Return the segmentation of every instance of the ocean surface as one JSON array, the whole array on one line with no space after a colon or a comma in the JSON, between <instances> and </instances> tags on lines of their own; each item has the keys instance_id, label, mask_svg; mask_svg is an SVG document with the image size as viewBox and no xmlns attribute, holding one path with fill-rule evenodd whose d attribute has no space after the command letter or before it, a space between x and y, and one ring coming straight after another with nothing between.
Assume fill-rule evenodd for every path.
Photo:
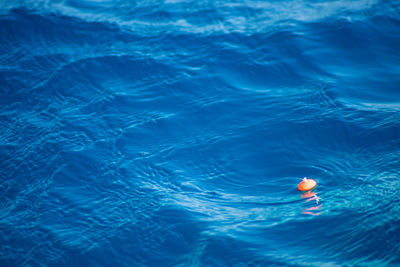
<instances>
[{"instance_id":1,"label":"ocean surface","mask_svg":"<svg viewBox=\"0 0 400 267\"><path fill-rule=\"evenodd\" d=\"M189 1L67 0L49 1L33 0L11 1L1 0L0 6L0 266L387 266L400 266L400 1L355 0L273 1ZM303 176L315 179L319 186L311 192L301 194L296 188Z\"/></svg>"}]
</instances>

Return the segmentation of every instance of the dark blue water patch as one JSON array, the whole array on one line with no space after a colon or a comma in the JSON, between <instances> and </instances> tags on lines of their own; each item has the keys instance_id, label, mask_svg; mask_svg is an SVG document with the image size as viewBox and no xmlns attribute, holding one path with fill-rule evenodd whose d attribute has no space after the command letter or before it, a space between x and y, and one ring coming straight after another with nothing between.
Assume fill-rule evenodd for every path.
<instances>
[{"instance_id":1,"label":"dark blue water patch","mask_svg":"<svg viewBox=\"0 0 400 267\"><path fill-rule=\"evenodd\" d=\"M307 27L303 30L308 40L306 43L309 50L308 54L312 57L318 58L318 64L322 65L331 70L332 75L338 78L338 85L347 89L340 92L345 94L342 98L359 98L359 101L377 101L390 102L394 97L396 102L398 97L398 92L397 88L399 83L396 78L396 75L392 71L399 60L399 56L397 52L392 49L397 45L398 40L393 38L392 34L396 32L396 28L399 22L390 18L384 18L377 16L368 21L357 21L350 24L346 24L338 22L327 24L327 27L320 28L318 24L307 24L301 27ZM368 31L368 35L363 34ZM380 87L380 91L375 89Z\"/></svg>"},{"instance_id":2,"label":"dark blue water patch","mask_svg":"<svg viewBox=\"0 0 400 267\"><path fill-rule=\"evenodd\" d=\"M106 226L107 221L103 226L98 225L96 233L90 233L90 230L84 234L89 240L83 240L85 243L90 241L90 237L94 235L102 236L103 241L100 241L101 246L97 246L87 252L88 256L82 263L82 250L78 248L72 249L68 243L72 239L61 232L53 234L53 239L57 240L61 240L59 246L62 250L68 250L68 254L72 256L63 264L67 265L84 264L98 264L99 260L105 264L113 264L116 262L120 264L169 265L177 264L186 261L186 254L190 252L197 243L198 235L201 229L199 224L188 219L181 210L176 210L166 207L161 207L153 214L136 214L131 218L121 218L123 221L118 225ZM116 252L119 256L116 260L114 256ZM121 243L130 244L125 246L120 246ZM166 227L159 228L160 223ZM50 214L45 219L51 219ZM136 209L141 205L135 204ZM51 265L55 264L58 261L54 261ZM168 251L167 255L162 251ZM132 256L132 251L136 252ZM104 227L103 231L100 229ZM130 242L133 240L137 242Z\"/></svg>"},{"instance_id":3,"label":"dark blue water patch","mask_svg":"<svg viewBox=\"0 0 400 267\"><path fill-rule=\"evenodd\" d=\"M12 32L12 35L6 34L1 38L13 38L14 42L21 42L18 48L27 48L31 46L39 48L47 48L41 46L45 42L51 47L60 44L67 44L71 43L78 47L85 44L90 45L113 42L119 39L117 36L119 32L118 28L110 24L96 23L88 23L78 19L64 16L60 16L53 14L49 14L49 16L41 16L25 9L13 9L8 16L2 18L1 32ZM98 35L97 32L101 32L104 34Z\"/></svg>"}]
</instances>

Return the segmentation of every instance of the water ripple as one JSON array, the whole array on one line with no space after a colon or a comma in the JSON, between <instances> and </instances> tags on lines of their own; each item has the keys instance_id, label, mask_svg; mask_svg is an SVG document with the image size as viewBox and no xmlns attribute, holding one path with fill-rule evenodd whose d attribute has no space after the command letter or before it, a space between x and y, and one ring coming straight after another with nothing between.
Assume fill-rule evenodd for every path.
<instances>
[{"instance_id":1,"label":"water ripple","mask_svg":"<svg viewBox=\"0 0 400 267\"><path fill-rule=\"evenodd\" d=\"M399 1L280 1L276 2L174 1L38 1L25 0L0 3L0 172L0 262L1 266L40 265L90 266L97 265L149 266L246 266L395 265L400 262L399 195L400 102L399 85ZM300 194L295 186L304 175L316 179L319 186L312 192Z\"/></svg>"}]
</instances>

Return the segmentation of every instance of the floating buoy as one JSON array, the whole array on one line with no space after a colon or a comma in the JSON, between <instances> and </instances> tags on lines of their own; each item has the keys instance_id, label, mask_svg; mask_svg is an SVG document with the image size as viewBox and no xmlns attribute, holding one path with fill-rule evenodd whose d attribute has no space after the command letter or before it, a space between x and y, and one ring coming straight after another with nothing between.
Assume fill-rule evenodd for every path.
<instances>
[{"instance_id":1,"label":"floating buoy","mask_svg":"<svg viewBox=\"0 0 400 267\"><path fill-rule=\"evenodd\" d=\"M317 185L316 181L312 179L307 179L305 176L302 181L299 183L298 188L299 191L307 191L312 189Z\"/></svg>"}]
</instances>

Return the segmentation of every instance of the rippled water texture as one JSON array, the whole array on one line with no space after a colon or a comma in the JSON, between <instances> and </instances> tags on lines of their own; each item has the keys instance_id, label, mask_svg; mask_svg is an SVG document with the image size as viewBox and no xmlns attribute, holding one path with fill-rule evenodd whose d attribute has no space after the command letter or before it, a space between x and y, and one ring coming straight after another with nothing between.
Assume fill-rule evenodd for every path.
<instances>
[{"instance_id":1,"label":"rippled water texture","mask_svg":"<svg viewBox=\"0 0 400 267\"><path fill-rule=\"evenodd\" d=\"M320 1L162 1L85 1L81 0L33 1L0 1L0 266L242 266L399 265L400 259L400 2L364 0ZM318 181L318 189L303 195L297 191L297 185L305 175Z\"/></svg>"}]
</instances>

